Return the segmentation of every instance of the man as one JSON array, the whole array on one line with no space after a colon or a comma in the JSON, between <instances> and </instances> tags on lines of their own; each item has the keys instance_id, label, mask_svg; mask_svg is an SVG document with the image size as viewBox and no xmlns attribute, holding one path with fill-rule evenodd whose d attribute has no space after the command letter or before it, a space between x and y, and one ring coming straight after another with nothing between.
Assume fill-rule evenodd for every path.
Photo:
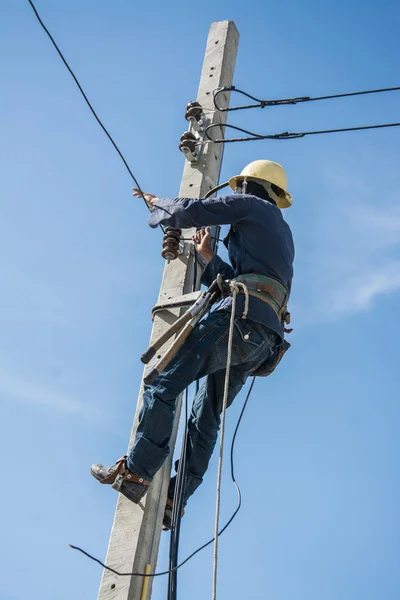
<instances>
[{"instance_id":1,"label":"man","mask_svg":"<svg viewBox=\"0 0 400 600\"><path fill-rule=\"evenodd\" d=\"M220 274L224 280L236 280L246 284L250 295L247 317L243 318L245 296L240 294L237 298L228 402L228 407L241 389L249 375L260 373L267 364L266 374L273 370L280 358L280 348L284 348L284 323L293 274L294 246L290 228L283 219L280 209L290 207L293 201L287 190L287 178L282 166L272 161L258 160L249 164L240 175L232 178L229 183L235 194L219 198L199 199L160 199L150 194L145 194L145 199L151 207L150 226L155 227L159 224L178 228L205 227L196 233L193 239L197 251L206 263L201 282L208 286ZM134 444L128 456L121 458L112 468L97 464L91 467L92 475L102 483L113 484L118 475L121 483L118 491L137 504L146 492L153 478L169 454L169 442L172 431L176 399L187 386L197 379L206 377L194 400L188 427L187 454L187 476L184 493L184 504L201 483L217 440L222 404L232 298L228 296L217 303L214 309L201 320L172 361L153 383L144 387L143 402ZM213 252L210 225L231 225L229 234L224 242L229 251L230 265ZM171 478L167 506L172 507L175 478Z\"/></svg>"}]
</instances>

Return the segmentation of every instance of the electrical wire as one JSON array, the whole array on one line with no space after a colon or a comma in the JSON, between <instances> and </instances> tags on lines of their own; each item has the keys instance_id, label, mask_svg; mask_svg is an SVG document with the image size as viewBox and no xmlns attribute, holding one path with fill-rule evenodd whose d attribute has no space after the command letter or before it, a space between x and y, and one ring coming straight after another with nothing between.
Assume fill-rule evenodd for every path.
<instances>
[{"instance_id":1,"label":"electrical wire","mask_svg":"<svg viewBox=\"0 0 400 600\"><path fill-rule=\"evenodd\" d=\"M257 108L262 108L281 105L292 105L300 103L332 99L356 96L396 91L400 90L400 86L346 93L314 97L305 96L286 99L272 100L262 100L234 86L225 86L214 91L213 99L216 110L223 112L227 112ZM220 94L226 92L235 92L255 101L255 104L244 105L222 108L217 103L217 99Z\"/></svg>"},{"instance_id":2,"label":"electrical wire","mask_svg":"<svg viewBox=\"0 0 400 600\"><path fill-rule=\"evenodd\" d=\"M169 555L169 568L168 585L167 600L176 600L177 596L177 571L175 568L178 563L178 555L183 503L187 474L187 452L188 430L188 388L185 389L185 396L184 429L180 457L176 476L173 500L170 546ZM198 254L193 244L193 251L194 255L192 292L196 291L197 283L197 268ZM198 381L196 381L196 394L198 390Z\"/></svg>"},{"instance_id":3,"label":"electrical wire","mask_svg":"<svg viewBox=\"0 0 400 600\"><path fill-rule=\"evenodd\" d=\"M217 185L211 189L204 195L204 199L206 199L208 198L218 191L225 187L229 186L229 181L226 181L222 183ZM215 126L220 126L220 124L215 124Z\"/></svg>"},{"instance_id":4,"label":"electrical wire","mask_svg":"<svg viewBox=\"0 0 400 600\"><path fill-rule=\"evenodd\" d=\"M383 124L345 128L300 132L286 132L275 134L269 134L265 135L256 133L250 131L233 125L225 124L224 127L238 131L247 134L249 137L240 137L227 139L223 138L212 139L208 133L217 125L213 124L208 126L205 131L205 136L209 142L227 144L225 143L243 142L268 139L273 140L281 140L302 138L306 136L335 133L356 131L386 128L399 127L400 123L390 123L386 124ZM218 125L219 128L222 125Z\"/></svg>"},{"instance_id":5,"label":"electrical wire","mask_svg":"<svg viewBox=\"0 0 400 600\"><path fill-rule=\"evenodd\" d=\"M168 587L167 600L176 600L177 596L177 572L174 568L178 562L178 555L180 536L180 531L185 488L187 475L187 452L188 430L188 388L186 388L185 395L185 413L184 418L185 422L181 452L175 484L174 494L169 557L169 565L170 571L168 579ZM195 292L197 287L198 267L198 254L195 244L193 244L193 271L192 292ZM207 193L205 197L208 197L217 190L227 185L226 181L225 183L218 185ZM196 380L195 387L195 393L197 394L199 390L199 380Z\"/></svg>"},{"instance_id":6,"label":"electrical wire","mask_svg":"<svg viewBox=\"0 0 400 600\"><path fill-rule=\"evenodd\" d=\"M185 427L180 464L177 475L178 495L174 503L173 522L173 528L171 534L170 557L170 564L172 568L165 572L152 574L136 573L121 573L103 563L79 547L70 544L71 548L79 551L86 556L99 564L104 568L120 576L131 576L152 577L169 574L170 578L168 596L173 600L176 596L176 571L203 549L213 542L214 538L198 549L180 564L176 565L177 557L184 486L186 477L186 458L188 403L188 390L186 390L185 399ZM148 206L139 182L134 175L120 149L98 116L74 73L69 65L50 32L44 24L32 0L28 1L38 21L46 33L77 86L90 110L118 154L134 182L146 205ZM231 523L241 506L241 496L240 489L234 477L233 452L236 435L255 380L255 377L252 383L237 424L232 442L231 453L231 474L238 493L238 504L237 508L228 522L218 534L218 538ZM197 273L197 259L196 252L195 257L194 282L193 287L196 287Z\"/></svg>"},{"instance_id":7,"label":"electrical wire","mask_svg":"<svg viewBox=\"0 0 400 600\"><path fill-rule=\"evenodd\" d=\"M168 589L167 600L177 600L177 571L175 568L178 563L178 555L180 536L180 532L182 513L184 495L187 473L187 458L188 424L188 387L185 392L184 430L181 451L176 478L174 492L171 531L169 559L169 568Z\"/></svg>"},{"instance_id":8,"label":"electrical wire","mask_svg":"<svg viewBox=\"0 0 400 600\"><path fill-rule=\"evenodd\" d=\"M38 21L46 33L77 86L90 110L98 123L119 155L123 163L139 191L147 207L149 208L139 183L134 175L121 151L112 137L98 116L74 73L65 58L50 32L44 24L32 0L28 0L29 3Z\"/></svg>"},{"instance_id":9,"label":"electrical wire","mask_svg":"<svg viewBox=\"0 0 400 600\"><path fill-rule=\"evenodd\" d=\"M197 549L173 569L170 569L162 572L149 574L135 572L131 573L120 572L107 565L81 548L77 546L70 544L71 548L80 552L107 570L119 576L157 577L167 575L173 570L178 570L188 562L196 555L214 542L214 537ZM219 531L218 536L221 536L230 525L240 510L242 503L241 491L234 472L234 450L237 434L255 382L255 378L254 376L245 399L232 439L230 457L231 475L232 481L236 487L238 499L237 507L223 528Z\"/></svg>"}]
</instances>

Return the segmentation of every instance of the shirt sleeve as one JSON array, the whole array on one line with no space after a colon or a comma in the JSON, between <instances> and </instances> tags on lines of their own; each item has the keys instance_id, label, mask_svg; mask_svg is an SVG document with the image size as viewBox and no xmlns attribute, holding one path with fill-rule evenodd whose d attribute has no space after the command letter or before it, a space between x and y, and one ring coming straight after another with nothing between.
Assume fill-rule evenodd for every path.
<instances>
[{"instance_id":1,"label":"shirt sleeve","mask_svg":"<svg viewBox=\"0 0 400 600\"><path fill-rule=\"evenodd\" d=\"M253 203L259 201L255 196L245 195L230 195L218 198L196 199L183 198L167 199L158 199L150 216L149 221L150 226L154 228L160 224L171 227L180 228L200 227L210 225L234 224L246 217L252 209Z\"/></svg>"},{"instance_id":2,"label":"shirt sleeve","mask_svg":"<svg viewBox=\"0 0 400 600\"><path fill-rule=\"evenodd\" d=\"M227 263L220 258L216 253L211 260L206 266L202 274L201 279L201 284L208 286L215 280L219 273L224 280L234 278L234 271L232 267Z\"/></svg>"}]
</instances>

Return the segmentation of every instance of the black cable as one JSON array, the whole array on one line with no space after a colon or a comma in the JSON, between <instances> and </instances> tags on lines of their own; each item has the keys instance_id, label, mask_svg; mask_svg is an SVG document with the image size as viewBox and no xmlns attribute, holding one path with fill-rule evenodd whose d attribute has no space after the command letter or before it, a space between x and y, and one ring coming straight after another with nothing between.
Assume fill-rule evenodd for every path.
<instances>
[{"instance_id":1,"label":"black cable","mask_svg":"<svg viewBox=\"0 0 400 600\"><path fill-rule=\"evenodd\" d=\"M188 400L188 391L186 388L185 401L185 427L184 436L176 483L176 500L174 494L174 502L171 537L170 552L170 569L165 572L156 574L120 573L104 564L100 561L79 547L72 545L70 547L79 551L99 564L104 568L118 575L140 576L144 577L149 576L153 577L168 574L170 574L168 600L176 600L176 571L199 551L214 541L214 539L199 549L179 565L177 565L177 558L183 497L186 478L186 458L187 436ZM96 120L110 141L117 152L143 198L144 202L148 206L139 183L130 168L122 153L112 137L101 121L90 102L80 84L77 78L64 57L53 37L41 19L32 0L28 0L40 24L48 36L67 69L71 75L88 106ZM234 479L233 464L231 464L231 473L239 495L239 504L234 514L219 534L220 535L232 521L239 509L241 504L240 488ZM197 275L197 253L195 250L194 287L196 287ZM231 460L233 460L233 448L237 430L244 410L243 407L241 415L236 428L231 450ZM246 406L252 387L252 385L245 403Z\"/></svg>"},{"instance_id":2,"label":"black cable","mask_svg":"<svg viewBox=\"0 0 400 600\"><path fill-rule=\"evenodd\" d=\"M198 268L197 266L198 262L198 253L196 249L194 242L193 245L193 257L194 261L193 268L193 279L192 292L196 292L198 272L197 274Z\"/></svg>"},{"instance_id":3,"label":"black cable","mask_svg":"<svg viewBox=\"0 0 400 600\"><path fill-rule=\"evenodd\" d=\"M204 200L212 196L213 194L226 187L229 186L229 181L225 181L225 182L218 184L207 192L204 196ZM214 252L217 252L218 248L218 242L223 242L224 240L219 237L220 231L221 231L221 227L216 225L215 230L215 235L211 237L214 241L214 244L213 248Z\"/></svg>"},{"instance_id":4,"label":"black cable","mask_svg":"<svg viewBox=\"0 0 400 600\"><path fill-rule=\"evenodd\" d=\"M180 459L179 459L174 492L170 543L169 558L169 567L170 571L168 579L168 587L167 600L177 600L177 572L175 569L178 563L178 556L182 513L187 474L187 452L188 430L188 388L185 389L185 411L184 418L185 424L184 428ZM197 287L198 257L198 252L193 244L194 260L193 271L192 292L195 292ZM199 380L196 380L196 394L199 390Z\"/></svg>"},{"instance_id":5,"label":"black cable","mask_svg":"<svg viewBox=\"0 0 400 600\"><path fill-rule=\"evenodd\" d=\"M241 421L255 382L256 378L254 376L250 386L244 403L236 426L232 440L230 457L231 465L231 477L237 491L238 497L238 502L237 507L230 518L218 534L219 537L229 526L235 518L241 507L241 493L239 485L234 474L234 446ZM110 567L91 555L80 547L69 544L71 548L80 552L107 570L119 576L155 577L167 575L172 571L169 570L162 572L150 574L138 573L121 573ZM176 566L173 570L178 570L197 554L214 542L214 537L190 554L186 559Z\"/></svg>"},{"instance_id":6,"label":"black cable","mask_svg":"<svg viewBox=\"0 0 400 600\"><path fill-rule=\"evenodd\" d=\"M220 190L228 186L229 186L229 181L227 181L217 185L211 189L204 195L203 199L206 199L210 197L215 193ZM195 269L194 278L194 286L195 286L197 278L197 258L198 258L196 249L194 252L195 262L194 271ZM215 241L215 246L217 246L219 242L225 241L218 236L220 235L212 236ZM186 238L182 237L181 239L184 241L192 241L192 238ZM216 232L219 234L221 228L218 225L216 228ZM195 292L195 287L191 290Z\"/></svg>"},{"instance_id":7,"label":"black cable","mask_svg":"<svg viewBox=\"0 0 400 600\"><path fill-rule=\"evenodd\" d=\"M206 138L214 143L222 143L222 144L238 142L244 142L258 140L264 140L268 139L273 140L281 140L302 138L306 136L324 134L365 130L395 127L400 126L400 123L390 123L388 124L382 124L366 126L343 128L335 129L300 132L286 132L275 134L269 134L265 135L255 133L233 125L225 124L224 127L248 134L249 137L242 137L226 139L222 138L212 139L209 134L209 131L217 125L210 125L206 128L205 133Z\"/></svg>"},{"instance_id":8,"label":"black cable","mask_svg":"<svg viewBox=\"0 0 400 600\"><path fill-rule=\"evenodd\" d=\"M220 127L221 125L212 124L206 127L205 131L205 135L206 139L215 143L229 143L233 141L248 141L256 139L265 139L265 135L254 133L248 130L233 125L227 124L223 124L224 127L245 133L253 137L245 138L234 138L230 139L220 138L215 139L210 137L209 132L217 126Z\"/></svg>"},{"instance_id":9,"label":"black cable","mask_svg":"<svg viewBox=\"0 0 400 600\"><path fill-rule=\"evenodd\" d=\"M32 8L37 19L48 36L68 71L69 71L84 99L96 120L110 141L117 152L143 198L144 202L148 206L141 188L137 180L122 153L114 140L98 116L82 88L77 78L61 52L53 37L43 22L32 0L27 0Z\"/></svg>"},{"instance_id":10,"label":"black cable","mask_svg":"<svg viewBox=\"0 0 400 600\"><path fill-rule=\"evenodd\" d=\"M225 187L229 186L229 181L227 181L217 185L211 189L204 195L204 199L206 199L208 198L221 189ZM216 124L215 124L215 126L221 126Z\"/></svg>"},{"instance_id":11,"label":"black cable","mask_svg":"<svg viewBox=\"0 0 400 600\"><path fill-rule=\"evenodd\" d=\"M177 571L175 568L178 563L178 555L180 536L180 532L183 503L187 474L187 448L188 426L188 388L185 389L185 404L184 419L185 423L181 451L176 478L174 491L171 532L169 559L169 568L168 589L167 600L177 600Z\"/></svg>"},{"instance_id":12,"label":"black cable","mask_svg":"<svg viewBox=\"0 0 400 600\"><path fill-rule=\"evenodd\" d=\"M291 139L299 137L303 137L311 135L327 134L334 133L357 131L375 129L385 128L396 127L400 126L400 123L391 123L387 124L381 124L375 125L354 127L344 128L325 130L321 130L298 133L283 133L279 139Z\"/></svg>"},{"instance_id":13,"label":"black cable","mask_svg":"<svg viewBox=\"0 0 400 600\"><path fill-rule=\"evenodd\" d=\"M234 433L232 440L230 456L231 473L231 477L234 484L237 490L238 498L238 504L236 509L227 523L219 535L226 529L233 520L241 507L241 491L234 474L234 449L236 438L241 421L249 399L256 380L254 375L250 386L244 403Z\"/></svg>"},{"instance_id":14,"label":"black cable","mask_svg":"<svg viewBox=\"0 0 400 600\"><path fill-rule=\"evenodd\" d=\"M368 90L355 92L346 93L316 97L312 97L303 101L315 101L338 98L372 94L389 92L390 91L400 91L400 86L396 87L392 87L379 89ZM301 102L304 100L298 100Z\"/></svg>"},{"instance_id":15,"label":"black cable","mask_svg":"<svg viewBox=\"0 0 400 600\"><path fill-rule=\"evenodd\" d=\"M292 105L300 103L339 98L363 95L380 93L400 90L400 86L394 87L361 91L316 97L305 96L286 99L274 100L265 100L259 99L233 86L225 86L214 91L214 105L217 110L221 112L226 112L249 109L256 108L262 108L281 105ZM255 104L242 105L233 107L221 108L217 103L217 99L220 94L226 92L232 92L232 91L240 94L256 102Z\"/></svg>"}]
</instances>

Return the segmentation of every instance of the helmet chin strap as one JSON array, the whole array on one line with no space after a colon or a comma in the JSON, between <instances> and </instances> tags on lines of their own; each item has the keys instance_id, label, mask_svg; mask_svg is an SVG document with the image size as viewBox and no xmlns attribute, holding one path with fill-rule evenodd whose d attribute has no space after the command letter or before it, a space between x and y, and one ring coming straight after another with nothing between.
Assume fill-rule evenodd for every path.
<instances>
[{"instance_id":1,"label":"helmet chin strap","mask_svg":"<svg viewBox=\"0 0 400 600\"><path fill-rule=\"evenodd\" d=\"M278 195L274 192L272 188L272 184L268 182L266 182L263 187L265 188L270 198L274 201L277 206L279 206L279 201L280 199Z\"/></svg>"},{"instance_id":2,"label":"helmet chin strap","mask_svg":"<svg viewBox=\"0 0 400 600\"><path fill-rule=\"evenodd\" d=\"M264 188L268 195L271 201L272 200L278 207L279 205L279 201L280 199L278 195L273 191L272 184L266 181L262 183L262 187ZM242 194L246 194L247 192L248 183L247 179L243 179L241 183L240 193ZM236 188L236 193L238 189L239 188Z\"/></svg>"},{"instance_id":3,"label":"helmet chin strap","mask_svg":"<svg viewBox=\"0 0 400 600\"><path fill-rule=\"evenodd\" d=\"M236 186L235 193L246 194L247 192L247 181L248 180L244 179L240 182L240 187L238 186Z\"/></svg>"}]
</instances>

